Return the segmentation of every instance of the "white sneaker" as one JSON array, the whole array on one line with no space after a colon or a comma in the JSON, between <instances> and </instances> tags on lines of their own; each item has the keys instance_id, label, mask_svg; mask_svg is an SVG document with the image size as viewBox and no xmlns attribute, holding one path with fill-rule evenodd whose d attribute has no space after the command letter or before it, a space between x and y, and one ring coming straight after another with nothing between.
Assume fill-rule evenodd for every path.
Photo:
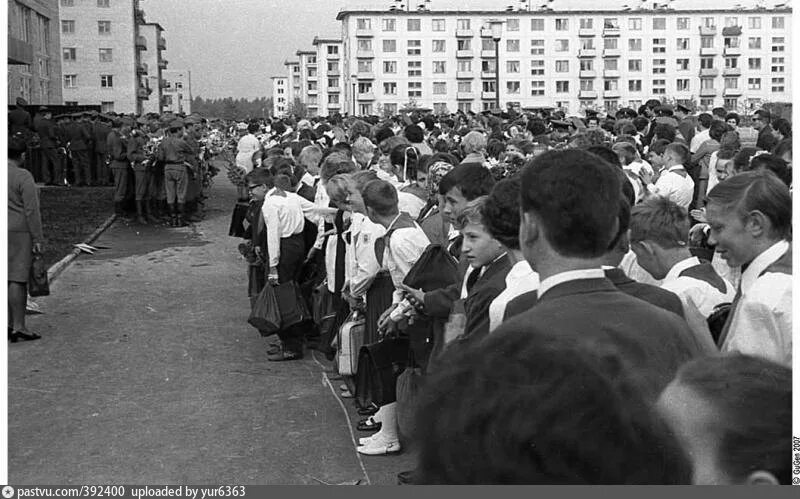
<instances>
[{"instance_id":1,"label":"white sneaker","mask_svg":"<svg viewBox=\"0 0 800 499\"><path fill-rule=\"evenodd\" d=\"M367 455L384 455L398 452L402 449L398 440L393 441L373 441L365 445L357 447L357 452Z\"/></svg>"}]
</instances>

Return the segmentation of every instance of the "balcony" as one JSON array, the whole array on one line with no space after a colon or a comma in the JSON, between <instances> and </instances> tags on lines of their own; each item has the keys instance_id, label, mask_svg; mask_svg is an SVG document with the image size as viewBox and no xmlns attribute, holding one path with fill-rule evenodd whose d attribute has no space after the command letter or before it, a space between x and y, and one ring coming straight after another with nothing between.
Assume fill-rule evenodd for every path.
<instances>
[{"instance_id":1,"label":"balcony","mask_svg":"<svg viewBox=\"0 0 800 499\"><path fill-rule=\"evenodd\" d=\"M326 58L329 60L338 60L340 59L340 55L338 52L334 54L328 53L326 54Z\"/></svg>"},{"instance_id":2,"label":"balcony","mask_svg":"<svg viewBox=\"0 0 800 499\"><path fill-rule=\"evenodd\" d=\"M359 100L375 100L375 97L374 92L369 91L371 92L359 92L357 98Z\"/></svg>"},{"instance_id":3,"label":"balcony","mask_svg":"<svg viewBox=\"0 0 800 499\"><path fill-rule=\"evenodd\" d=\"M596 36L597 31L593 28L580 28L578 33L580 37L591 37Z\"/></svg>"},{"instance_id":4,"label":"balcony","mask_svg":"<svg viewBox=\"0 0 800 499\"><path fill-rule=\"evenodd\" d=\"M481 52L481 57L484 58L490 59L494 59L496 54L494 49L482 49Z\"/></svg>"},{"instance_id":5,"label":"balcony","mask_svg":"<svg viewBox=\"0 0 800 499\"><path fill-rule=\"evenodd\" d=\"M340 87L336 86L337 87L327 87L327 93L340 93L341 91Z\"/></svg>"},{"instance_id":6,"label":"balcony","mask_svg":"<svg viewBox=\"0 0 800 499\"><path fill-rule=\"evenodd\" d=\"M618 49L604 49L603 52L603 57L613 58L620 57L622 52Z\"/></svg>"},{"instance_id":7,"label":"balcony","mask_svg":"<svg viewBox=\"0 0 800 499\"><path fill-rule=\"evenodd\" d=\"M147 39L143 36L139 35L136 39L135 45L137 49L143 50L147 50Z\"/></svg>"},{"instance_id":8,"label":"balcony","mask_svg":"<svg viewBox=\"0 0 800 499\"><path fill-rule=\"evenodd\" d=\"M359 71L357 74L357 79L362 80L374 80L376 75L372 72L363 72Z\"/></svg>"},{"instance_id":9,"label":"balcony","mask_svg":"<svg viewBox=\"0 0 800 499\"><path fill-rule=\"evenodd\" d=\"M603 30L603 36L606 37L619 37L620 35L620 31L619 27L605 27Z\"/></svg>"},{"instance_id":10,"label":"balcony","mask_svg":"<svg viewBox=\"0 0 800 499\"><path fill-rule=\"evenodd\" d=\"M144 24L146 23L145 14L144 10L142 9L135 9L134 12L134 16L136 24Z\"/></svg>"},{"instance_id":11,"label":"balcony","mask_svg":"<svg viewBox=\"0 0 800 499\"><path fill-rule=\"evenodd\" d=\"M727 69L723 69L723 76L726 77L737 77L742 75L742 71L741 68L725 68Z\"/></svg>"},{"instance_id":12,"label":"balcony","mask_svg":"<svg viewBox=\"0 0 800 499\"><path fill-rule=\"evenodd\" d=\"M475 93L473 92L457 92L457 100L474 100L475 98Z\"/></svg>"},{"instance_id":13,"label":"balcony","mask_svg":"<svg viewBox=\"0 0 800 499\"><path fill-rule=\"evenodd\" d=\"M339 103L328 103L327 107L329 108L327 109L334 109L336 110L341 109L341 104Z\"/></svg>"},{"instance_id":14,"label":"balcony","mask_svg":"<svg viewBox=\"0 0 800 499\"><path fill-rule=\"evenodd\" d=\"M713 97L717 95L717 90L714 88L701 88L698 94L702 97Z\"/></svg>"},{"instance_id":15,"label":"balcony","mask_svg":"<svg viewBox=\"0 0 800 499\"><path fill-rule=\"evenodd\" d=\"M150 90L144 87L139 87L137 93L137 98L140 100L149 100L149 98Z\"/></svg>"},{"instance_id":16,"label":"balcony","mask_svg":"<svg viewBox=\"0 0 800 499\"><path fill-rule=\"evenodd\" d=\"M705 26L701 26L699 27L700 35L703 36L712 36L717 34L717 30L716 26L710 26L712 27Z\"/></svg>"},{"instance_id":17,"label":"balcony","mask_svg":"<svg viewBox=\"0 0 800 499\"><path fill-rule=\"evenodd\" d=\"M488 79L493 79L497 76L495 71L482 71L481 74L481 78Z\"/></svg>"},{"instance_id":18,"label":"balcony","mask_svg":"<svg viewBox=\"0 0 800 499\"><path fill-rule=\"evenodd\" d=\"M372 28L357 28L355 34L356 32L356 37L373 37L374 35Z\"/></svg>"},{"instance_id":19,"label":"balcony","mask_svg":"<svg viewBox=\"0 0 800 499\"><path fill-rule=\"evenodd\" d=\"M703 56L714 56L718 54L718 50L716 48L712 47L707 47L709 48L701 48L700 51L700 55Z\"/></svg>"},{"instance_id":20,"label":"balcony","mask_svg":"<svg viewBox=\"0 0 800 499\"><path fill-rule=\"evenodd\" d=\"M579 78L595 78L597 75L595 70L580 70L579 73Z\"/></svg>"},{"instance_id":21,"label":"balcony","mask_svg":"<svg viewBox=\"0 0 800 499\"><path fill-rule=\"evenodd\" d=\"M604 70L603 73L603 77L606 78L620 78L620 72L617 70Z\"/></svg>"},{"instance_id":22,"label":"balcony","mask_svg":"<svg viewBox=\"0 0 800 499\"><path fill-rule=\"evenodd\" d=\"M728 56L741 56L742 52L741 47L725 47L723 50L723 55Z\"/></svg>"},{"instance_id":23,"label":"balcony","mask_svg":"<svg viewBox=\"0 0 800 499\"><path fill-rule=\"evenodd\" d=\"M370 50L357 50L356 55L357 58L374 58L374 51Z\"/></svg>"},{"instance_id":24,"label":"balcony","mask_svg":"<svg viewBox=\"0 0 800 499\"><path fill-rule=\"evenodd\" d=\"M457 79L473 79L475 76L473 72L471 71L457 71L456 76Z\"/></svg>"},{"instance_id":25,"label":"balcony","mask_svg":"<svg viewBox=\"0 0 800 499\"><path fill-rule=\"evenodd\" d=\"M22 40L14 37L9 34L7 39L8 41L8 65L19 64L26 64L30 65L34 64L33 45Z\"/></svg>"},{"instance_id":26,"label":"balcony","mask_svg":"<svg viewBox=\"0 0 800 499\"><path fill-rule=\"evenodd\" d=\"M596 57L597 55L597 49L593 48L581 48L583 49L579 49L578 56L579 57Z\"/></svg>"},{"instance_id":27,"label":"balcony","mask_svg":"<svg viewBox=\"0 0 800 499\"><path fill-rule=\"evenodd\" d=\"M327 76L332 77L337 77L341 75L341 73L339 69L333 69L335 70L331 70L327 71Z\"/></svg>"},{"instance_id":28,"label":"balcony","mask_svg":"<svg viewBox=\"0 0 800 499\"><path fill-rule=\"evenodd\" d=\"M166 45L166 41L164 37L159 37L158 39L157 48L160 50L166 50L167 46Z\"/></svg>"},{"instance_id":29,"label":"balcony","mask_svg":"<svg viewBox=\"0 0 800 499\"><path fill-rule=\"evenodd\" d=\"M620 96L620 92L617 88L613 90L605 90L603 93L603 97L606 98L619 98Z\"/></svg>"},{"instance_id":30,"label":"balcony","mask_svg":"<svg viewBox=\"0 0 800 499\"><path fill-rule=\"evenodd\" d=\"M307 91L307 95L318 95L318 89L308 89Z\"/></svg>"},{"instance_id":31,"label":"balcony","mask_svg":"<svg viewBox=\"0 0 800 499\"><path fill-rule=\"evenodd\" d=\"M309 75L307 78L308 81L318 81L318 76L316 75Z\"/></svg>"},{"instance_id":32,"label":"balcony","mask_svg":"<svg viewBox=\"0 0 800 499\"><path fill-rule=\"evenodd\" d=\"M732 26L728 27L724 27L722 30L722 35L727 37L728 36L741 36L742 32L742 27L740 26Z\"/></svg>"},{"instance_id":33,"label":"balcony","mask_svg":"<svg viewBox=\"0 0 800 499\"><path fill-rule=\"evenodd\" d=\"M159 68L163 70L166 69L167 69L168 61L165 59L161 59L158 64Z\"/></svg>"},{"instance_id":34,"label":"balcony","mask_svg":"<svg viewBox=\"0 0 800 499\"><path fill-rule=\"evenodd\" d=\"M703 68L705 69L700 69L699 77L717 77L719 74L719 70L715 68Z\"/></svg>"},{"instance_id":35,"label":"balcony","mask_svg":"<svg viewBox=\"0 0 800 499\"><path fill-rule=\"evenodd\" d=\"M736 88L725 88L723 92L723 96L726 97L737 97L742 95L743 93L742 89Z\"/></svg>"},{"instance_id":36,"label":"balcony","mask_svg":"<svg viewBox=\"0 0 800 499\"><path fill-rule=\"evenodd\" d=\"M137 66L137 74L140 75L147 75L148 73L148 65L145 63L139 63Z\"/></svg>"},{"instance_id":37,"label":"balcony","mask_svg":"<svg viewBox=\"0 0 800 499\"><path fill-rule=\"evenodd\" d=\"M597 92L592 90L581 90L579 93L578 98L581 99L596 99L597 97Z\"/></svg>"},{"instance_id":38,"label":"balcony","mask_svg":"<svg viewBox=\"0 0 800 499\"><path fill-rule=\"evenodd\" d=\"M469 38L474 37L474 31L471 29L457 29L456 32L456 37L459 38Z\"/></svg>"},{"instance_id":39,"label":"balcony","mask_svg":"<svg viewBox=\"0 0 800 499\"><path fill-rule=\"evenodd\" d=\"M474 57L474 52L470 49L468 50L457 50L456 54L457 58L470 58Z\"/></svg>"},{"instance_id":40,"label":"balcony","mask_svg":"<svg viewBox=\"0 0 800 499\"><path fill-rule=\"evenodd\" d=\"M481 98L484 99L495 99L496 97L496 92L492 91L482 91L481 94Z\"/></svg>"}]
</instances>

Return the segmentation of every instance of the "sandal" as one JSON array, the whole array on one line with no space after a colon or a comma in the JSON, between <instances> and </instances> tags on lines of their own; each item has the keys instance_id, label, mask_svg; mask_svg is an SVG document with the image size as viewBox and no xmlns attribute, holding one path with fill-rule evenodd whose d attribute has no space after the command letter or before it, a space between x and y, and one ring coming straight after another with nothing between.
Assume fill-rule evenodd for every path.
<instances>
[{"instance_id":1,"label":"sandal","mask_svg":"<svg viewBox=\"0 0 800 499\"><path fill-rule=\"evenodd\" d=\"M20 341L31 341L40 339L42 336L34 332L26 331L13 331L10 338L12 343Z\"/></svg>"}]
</instances>

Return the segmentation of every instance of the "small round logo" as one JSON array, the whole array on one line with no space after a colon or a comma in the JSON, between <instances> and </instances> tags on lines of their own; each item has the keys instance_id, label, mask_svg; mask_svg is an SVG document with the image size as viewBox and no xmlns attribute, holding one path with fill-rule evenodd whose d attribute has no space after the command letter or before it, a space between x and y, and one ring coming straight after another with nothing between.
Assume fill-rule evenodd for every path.
<instances>
[{"instance_id":1,"label":"small round logo","mask_svg":"<svg viewBox=\"0 0 800 499\"><path fill-rule=\"evenodd\" d=\"M7 499L9 499L13 497L15 492L14 488L8 485L2 488L2 496Z\"/></svg>"}]
</instances>

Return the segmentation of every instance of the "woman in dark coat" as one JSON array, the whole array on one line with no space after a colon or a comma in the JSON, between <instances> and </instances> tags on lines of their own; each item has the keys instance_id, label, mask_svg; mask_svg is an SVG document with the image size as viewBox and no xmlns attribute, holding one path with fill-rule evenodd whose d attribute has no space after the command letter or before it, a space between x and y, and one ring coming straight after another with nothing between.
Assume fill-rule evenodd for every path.
<instances>
[{"instance_id":1,"label":"woman in dark coat","mask_svg":"<svg viewBox=\"0 0 800 499\"><path fill-rule=\"evenodd\" d=\"M9 138L8 153L9 158L8 165L8 300L9 316L8 335L11 342L35 340L42 336L28 330L25 325L25 316L27 296L27 283L34 253L42 253L43 233L40 213L38 192L32 174L23 168L26 145L22 138L16 135Z\"/></svg>"}]
</instances>

